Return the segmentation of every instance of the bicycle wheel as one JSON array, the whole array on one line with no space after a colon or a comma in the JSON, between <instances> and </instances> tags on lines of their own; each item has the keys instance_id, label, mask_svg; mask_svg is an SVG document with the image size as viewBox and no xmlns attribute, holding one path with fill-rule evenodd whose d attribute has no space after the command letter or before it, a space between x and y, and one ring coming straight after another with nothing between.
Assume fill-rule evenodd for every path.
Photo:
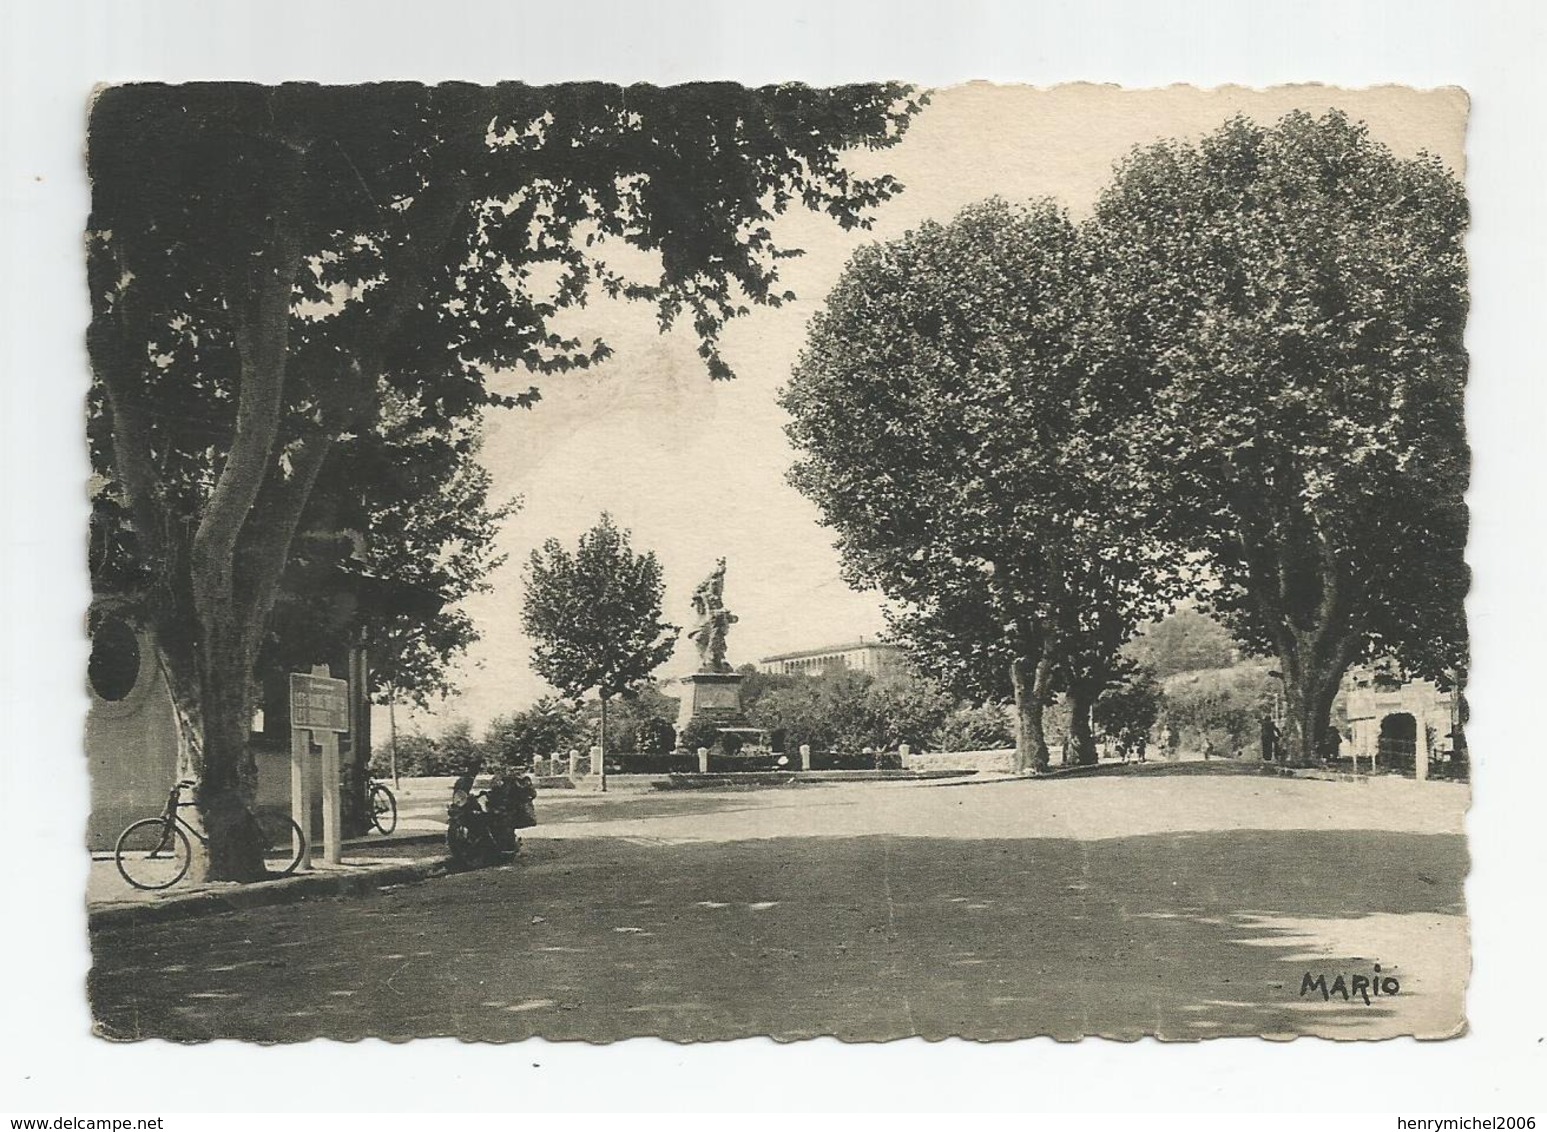
<instances>
[{"instance_id":1,"label":"bicycle wheel","mask_svg":"<svg viewBox=\"0 0 1547 1132\"><path fill-rule=\"evenodd\" d=\"M190 844L182 829L162 818L147 818L133 823L122 832L115 846L115 862L120 875L133 887L148 890L166 889L181 880L190 867L192 856Z\"/></svg>"},{"instance_id":2,"label":"bicycle wheel","mask_svg":"<svg viewBox=\"0 0 1547 1132\"><path fill-rule=\"evenodd\" d=\"M290 815L274 812L258 814L256 821L259 828L264 860L267 870L274 875L289 875L298 867L304 851L305 839L300 827Z\"/></svg>"},{"instance_id":3,"label":"bicycle wheel","mask_svg":"<svg viewBox=\"0 0 1547 1132\"><path fill-rule=\"evenodd\" d=\"M459 867L471 867L482 862L488 851L488 833L475 827L464 816L453 816L448 820L447 833L447 847L452 863Z\"/></svg>"},{"instance_id":4,"label":"bicycle wheel","mask_svg":"<svg viewBox=\"0 0 1547 1132\"><path fill-rule=\"evenodd\" d=\"M372 824L384 835L392 833L397 823L397 807L394 795L389 788L379 784L372 787L370 793L370 800L372 816Z\"/></svg>"}]
</instances>

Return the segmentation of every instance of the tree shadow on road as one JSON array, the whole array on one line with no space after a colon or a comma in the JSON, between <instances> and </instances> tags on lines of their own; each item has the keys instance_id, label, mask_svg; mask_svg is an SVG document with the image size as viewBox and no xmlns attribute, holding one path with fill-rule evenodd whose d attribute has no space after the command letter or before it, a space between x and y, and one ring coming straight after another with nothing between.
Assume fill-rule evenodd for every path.
<instances>
[{"instance_id":1,"label":"tree shadow on road","mask_svg":"<svg viewBox=\"0 0 1547 1132\"><path fill-rule=\"evenodd\" d=\"M1440 1036L1458 1029L1468 963L1461 891L1468 859L1461 837L1360 831L1231 831L1140 836L1091 841L863 836L649 844L599 837L530 842L515 866L452 877L367 898L246 911L200 921L97 933L90 987L99 1030L110 1037L243 1038L262 1041L447 1035L495 1042L533 1036L602 1041L645 1035L685 1041L768 1035L785 1040L831 1034L847 1040L1112 1036L1187 1039L1221 1035ZM1304 975L1371 974L1377 962L1401 991L1365 1002L1301 994Z\"/></svg>"}]
</instances>

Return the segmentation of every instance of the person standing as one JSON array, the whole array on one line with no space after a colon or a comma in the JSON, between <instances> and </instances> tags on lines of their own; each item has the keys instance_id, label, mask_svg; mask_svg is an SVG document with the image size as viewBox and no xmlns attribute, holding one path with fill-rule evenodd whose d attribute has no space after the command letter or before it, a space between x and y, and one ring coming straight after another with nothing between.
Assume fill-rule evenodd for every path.
<instances>
[{"instance_id":1,"label":"person standing","mask_svg":"<svg viewBox=\"0 0 1547 1132\"><path fill-rule=\"evenodd\" d=\"M1260 731L1262 758L1265 763L1275 761L1278 751L1278 740L1279 736L1277 727L1270 715L1264 715L1261 720Z\"/></svg>"}]
</instances>

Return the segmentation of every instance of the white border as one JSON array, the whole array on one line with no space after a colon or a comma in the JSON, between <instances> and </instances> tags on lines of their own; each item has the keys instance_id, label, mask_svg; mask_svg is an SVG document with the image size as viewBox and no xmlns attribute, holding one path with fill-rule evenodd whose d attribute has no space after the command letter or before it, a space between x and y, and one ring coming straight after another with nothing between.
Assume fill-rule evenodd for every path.
<instances>
[{"instance_id":1,"label":"white border","mask_svg":"<svg viewBox=\"0 0 1547 1132\"><path fill-rule=\"evenodd\" d=\"M454 0L385 3L30 0L0 7L4 262L0 599L4 602L0 782L5 854L0 1112L362 1110L384 1084L390 1108L657 1109L930 1108L1526 1111L1539 1103L1547 1011L1540 983L1543 756L1540 749L1542 402L1540 383L1543 124L1537 81L1545 19L1534 2L1044 3L781 2L762 10L727 2L492 3ZM896 77L937 85L972 78L1038 83L1096 79L1135 85L1307 82L1465 86L1474 95L1468 182L1474 207L1471 430L1474 444L1474 745L1478 780L1470 833L1476 871L1468 887L1477 952L1469 1037L1450 1043L1347 1046L1304 1039L1287 1047L1236 1041L1183 1046L1048 1043L777 1047L766 1041L682 1048L648 1041L612 1047L315 1044L264 1050L235 1045L114 1047L87 1037L80 830L59 817L85 808L82 729L84 465L79 439L85 305L80 236L87 201L80 160L86 93L97 80L218 78L363 80L378 78L806 80L819 83Z\"/></svg>"}]
</instances>

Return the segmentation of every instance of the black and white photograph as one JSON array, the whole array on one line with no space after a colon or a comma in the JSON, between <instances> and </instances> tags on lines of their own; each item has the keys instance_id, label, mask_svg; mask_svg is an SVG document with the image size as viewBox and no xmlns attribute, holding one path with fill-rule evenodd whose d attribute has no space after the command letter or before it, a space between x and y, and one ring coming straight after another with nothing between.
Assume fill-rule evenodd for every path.
<instances>
[{"instance_id":1,"label":"black and white photograph","mask_svg":"<svg viewBox=\"0 0 1547 1132\"><path fill-rule=\"evenodd\" d=\"M733 1111L1356 1112L1422 1132L1451 1112L1527 1120L1547 1049L1540 1031L1540 477L1538 119L1519 92L1539 16L1506 33L1505 4L1244 11L1205 3L1088 13L858 4L736 12L710 5L384 4L92 6L19 5L4 19L8 345L3 800L16 845L6 873L7 1115L140 1118L112 1132L180 1128L174 1113L375 1112L406 1128L420 1111Z\"/></svg>"},{"instance_id":2,"label":"black and white photograph","mask_svg":"<svg viewBox=\"0 0 1547 1132\"><path fill-rule=\"evenodd\" d=\"M861 85L208 85L107 86L94 95L88 141L92 493L90 1003L103 1038L287 1042L319 1037L799 1039L1458 1035L1465 1027L1467 739L1464 92Z\"/></svg>"}]
</instances>

